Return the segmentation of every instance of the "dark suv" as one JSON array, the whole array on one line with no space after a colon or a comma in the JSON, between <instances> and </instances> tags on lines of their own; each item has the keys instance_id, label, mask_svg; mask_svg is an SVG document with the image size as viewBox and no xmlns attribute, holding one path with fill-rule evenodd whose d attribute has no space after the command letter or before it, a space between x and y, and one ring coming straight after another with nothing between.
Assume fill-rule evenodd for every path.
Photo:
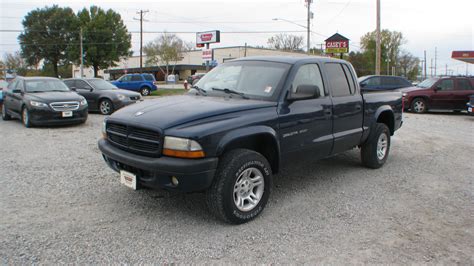
<instances>
[{"instance_id":1,"label":"dark suv","mask_svg":"<svg viewBox=\"0 0 474 266\"><path fill-rule=\"evenodd\" d=\"M415 87L407 88L401 90L404 97L404 108L416 113L423 113L431 109L435 109L461 111L466 109L466 104L469 100L469 96L474 94L474 77L444 77L442 78L431 78L422 82Z\"/></svg>"},{"instance_id":2,"label":"dark suv","mask_svg":"<svg viewBox=\"0 0 474 266\"><path fill-rule=\"evenodd\" d=\"M393 90L407 87L411 87L413 85L409 81L402 77L396 76L380 76L370 75L368 76L363 76L358 79L360 86L363 91L370 91L389 90Z\"/></svg>"}]
</instances>

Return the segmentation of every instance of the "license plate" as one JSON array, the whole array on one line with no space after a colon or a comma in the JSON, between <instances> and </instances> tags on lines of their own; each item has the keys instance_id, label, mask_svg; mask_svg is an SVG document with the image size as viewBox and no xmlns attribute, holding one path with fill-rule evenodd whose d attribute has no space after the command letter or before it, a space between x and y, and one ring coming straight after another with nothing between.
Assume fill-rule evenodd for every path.
<instances>
[{"instance_id":1,"label":"license plate","mask_svg":"<svg viewBox=\"0 0 474 266\"><path fill-rule=\"evenodd\" d=\"M62 117L72 117L73 116L73 112L71 111L63 111L62 113Z\"/></svg>"},{"instance_id":2,"label":"license plate","mask_svg":"<svg viewBox=\"0 0 474 266\"><path fill-rule=\"evenodd\" d=\"M120 183L134 190L136 190L136 175L132 173L122 170L120 172Z\"/></svg>"},{"instance_id":3,"label":"license plate","mask_svg":"<svg viewBox=\"0 0 474 266\"><path fill-rule=\"evenodd\" d=\"M468 112L471 112L469 113L473 112L472 109L472 107L468 107Z\"/></svg>"}]
</instances>

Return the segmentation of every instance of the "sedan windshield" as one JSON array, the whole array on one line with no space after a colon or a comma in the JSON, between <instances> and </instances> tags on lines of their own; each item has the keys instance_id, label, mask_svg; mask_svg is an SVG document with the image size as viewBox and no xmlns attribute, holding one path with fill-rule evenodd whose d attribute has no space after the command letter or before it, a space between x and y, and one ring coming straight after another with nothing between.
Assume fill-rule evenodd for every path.
<instances>
[{"instance_id":1,"label":"sedan windshield","mask_svg":"<svg viewBox=\"0 0 474 266\"><path fill-rule=\"evenodd\" d=\"M282 63L258 61L240 61L227 63L217 67L202 77L195 85L201 92L218 95L232 95L232 97L239 95L244 98L249 98L265 100L274 100L277 96L277 91L290 65Z\"/></svg>"},{"instance_id":2,"label":"sedan windshield","mask_svg":"<svg viewBox=\"0 0 474 266\"><path fill-rule=\"evenodd\" d=\"M88 81L95 89L102 90L108 90L117 89L117 87L112 84L111 83L101 79L89 79Z\"/></svg>"},{"instance_id":3,"label":"sedan windshield","mask_svg":"<svg viewBox=\"0 0 474 266\"><path fill-rule=\"evenodd\" d=\"M40 79L36 80L28 80L25 82L26 86L26 92L38 92L59 91L63 91L65 92L70 91L69 89L62 81L58 80L50 79L52 80L46 79Z\"/></svg>"},{"instance_id":4,"label":"sedan windshield","mask_svg":"<svg viewBox=\"0 0 474 266\"><path fill-rule=\"evenodd\" d=\"M432 87L434 83L436 83L438 79L427 79L422 82L416 85L416 87L424 88L428 88Z\"/></svg>"}]
</instances>

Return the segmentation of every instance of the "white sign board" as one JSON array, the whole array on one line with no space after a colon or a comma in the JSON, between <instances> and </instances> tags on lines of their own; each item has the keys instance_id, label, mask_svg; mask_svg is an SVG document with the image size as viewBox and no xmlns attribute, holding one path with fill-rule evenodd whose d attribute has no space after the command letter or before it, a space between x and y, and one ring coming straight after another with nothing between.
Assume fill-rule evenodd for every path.
<instances>
[{"instance_id":1,"label":"white sign board","mask_svg":"<svg viewBox=\"0 0 474 266\"><path fill-rule=\"evenodd\" d=\"M203 49L202 52L202 60L204 61L208 61L212 60L212 49Z\"/></svg>"},{"instance_id":2,"label":"white sign board","mask_svg":"<svg viewBox=\"0 0 474 266\"><path fill-rule=\"evenodd\" d=\"M198 32L196 35L196 44L203 44L220 42L220 31L216 30L214 31L202 32Z\"/></svg>"}]
</instances>

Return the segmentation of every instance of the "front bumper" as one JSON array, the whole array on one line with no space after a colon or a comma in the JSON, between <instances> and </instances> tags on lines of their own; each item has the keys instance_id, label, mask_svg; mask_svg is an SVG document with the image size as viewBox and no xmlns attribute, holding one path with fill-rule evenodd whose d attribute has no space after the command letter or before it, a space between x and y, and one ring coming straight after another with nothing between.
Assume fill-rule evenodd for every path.
<instances>
[{"instance_id":1,"label":"front bumper","mask_svg":"<svg viewBox=\"0 0 474 266\"><path fill-rule=\"evenodd\" d=\"M36 108L29 109L29 118L31 122L35 125L64 125L69 124L82 123L86 121L88 116L88 110L86 106L78 110L72 111L74 116L70 117L62 117L62 112L56 111L49 109L34 109Z\"/></svg>"},{"instance_id":2,"label":"front bumper","mask_svg":"<svg viewBox=\"0 0 474 266\"><path fill-rule=\"evenodd\" d=\"M113 102L114 109L117 110L132 104L137 103L138 103L143 100L124 100L122 101L118 100Z\"/></svg>"},{"instance_id":3,"label":"front bumper","mask_svg":"<svg viewBox=\"0 0 474 266\"><path fill-rule=\"evenodd\" d=\"M175 158L163 156L159 158L154 158L133 154L117 148L104 139L100 139L98 145L108 166L117 172L124 170L134 173L137 177L137 181L140 185L156 189L160 188L170 190L176 190L185 192L202 191L210 187L215 174L219 158L185 159ZM171 177L178 177L179 183L176 187L171 182Z\"/></svg>"}]
</instances>

